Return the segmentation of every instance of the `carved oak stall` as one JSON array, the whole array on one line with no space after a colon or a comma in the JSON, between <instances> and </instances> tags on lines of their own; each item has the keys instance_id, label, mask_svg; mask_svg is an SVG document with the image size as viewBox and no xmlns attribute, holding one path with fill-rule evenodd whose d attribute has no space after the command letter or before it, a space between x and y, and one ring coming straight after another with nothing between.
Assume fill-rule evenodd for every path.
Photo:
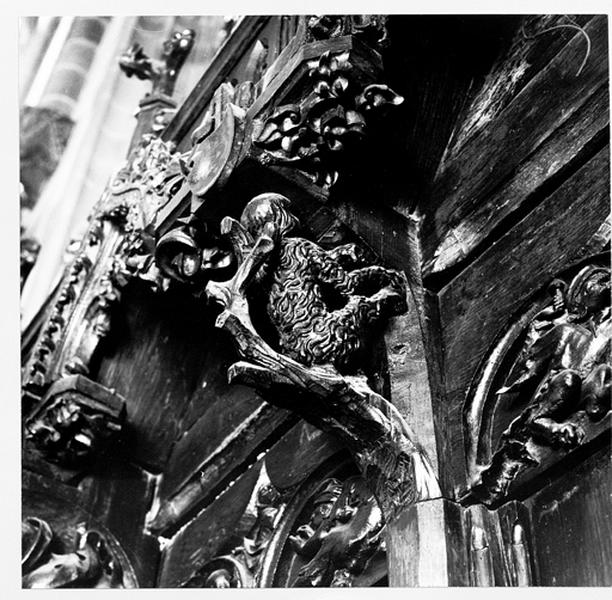
<instances>
[{"instance_id":1,"label":"carved oak stall","mask_svg":"<svg viewBox=\"0 0 612 600\"><path fill-rule=\"evenodd\" d=\"M152 80L152 92L142 102L129 155L96 206L80 250L33 328L24 337L23 399L26 533L64 531L53 556L69 573L57 585L120 585L114 567L120 564L124 586L204 587L408 585L509 585L610 582L609 568L591 558L612 555L604 540L564 575L550 561L553 544L567 544L559 527L546 530L548 515L580 489L562 516L571 527L584 502L596 507L592 529L610 508L601 497L609 432L609 290L607 200L605 21L597 17L489 17L485 28L480 18L355 16L245 17L237 24L188 99L176 110L170 94L195 32L178 32L164 45L161 60L150 59L139 46L130 48L119 62L126 75ZM44 581L44 567L24 570L27 581ZM528 112L544 96L552 106ZM587 36L590 55L577 52Z\"/></svg>"}]
</instances>

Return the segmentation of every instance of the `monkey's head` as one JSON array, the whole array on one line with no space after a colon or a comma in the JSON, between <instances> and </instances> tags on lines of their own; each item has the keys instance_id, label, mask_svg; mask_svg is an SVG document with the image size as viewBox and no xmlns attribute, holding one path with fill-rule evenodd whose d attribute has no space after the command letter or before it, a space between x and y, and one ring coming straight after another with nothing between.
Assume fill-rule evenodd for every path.
<instances>
[{"instance_id":1,"label":"monkey's head","mask_svg":"<svg viewBox=\"0 0 612 600\"><path fill-rule=\"evenodd\" d=\"M243 226L255 240L263 233L272 234L276 241L289 233L299 226L299 220L289 212L288 207L290 201L285 197L276 193L264 193L255 197L247 204L242 213L240 221Z\"/></svg>"}]
</instances>

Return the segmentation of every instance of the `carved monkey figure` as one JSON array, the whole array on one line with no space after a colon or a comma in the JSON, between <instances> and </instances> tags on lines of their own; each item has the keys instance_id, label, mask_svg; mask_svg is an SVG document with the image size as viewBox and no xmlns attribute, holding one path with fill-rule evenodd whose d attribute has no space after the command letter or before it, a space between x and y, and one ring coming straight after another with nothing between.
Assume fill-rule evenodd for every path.
<instances>
[{"instance_id":1,"label":"carved monkey figure","mask_svg":"<svg viewBox=\"0 0 612 600\"><path fill-rule=\"evenodd\" d=\"M265 234L275 241L275 250L258 275L260 291L265 295L267 313L278 334L281 351L306 366L332 363L341 371L350 371L357 367L373 328L392 316L406 311L405 284L399 273L379 266L368 265L366 254L353 244L341 246L329 251L302 237L289 237L300 222L288 210L289 200L280 194L266 193L253 198L244 209L240 221L243 228L254 241Z\"/></svg>"}]
</instances>

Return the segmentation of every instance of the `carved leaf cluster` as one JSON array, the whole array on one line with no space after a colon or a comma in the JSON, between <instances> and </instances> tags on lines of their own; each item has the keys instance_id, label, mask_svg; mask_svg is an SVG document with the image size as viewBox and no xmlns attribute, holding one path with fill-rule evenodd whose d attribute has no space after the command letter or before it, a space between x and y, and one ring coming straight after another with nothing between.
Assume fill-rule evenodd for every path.
<instances>
[{"instance_id":1,"label":"carved leaf cluster","mask_svg":"<svg viewBox=\"0 0 612 600\"><path fill-rule=\"evenodd\" d=\"M331 54L327 52L317 60L310 63L310 77L313 93L303 103L280 107L267 119L254 141L255 145L267 151L265 160L278 164L292 164L312 174L317 184L328 187L335 183L342 168L348 167L360 149L372 121L383 115L386 108L401 104L404 99L385 85L375 83L361 88L353 78L353 67L348 60L348 53Z\"/></svg>"}]
</instances>

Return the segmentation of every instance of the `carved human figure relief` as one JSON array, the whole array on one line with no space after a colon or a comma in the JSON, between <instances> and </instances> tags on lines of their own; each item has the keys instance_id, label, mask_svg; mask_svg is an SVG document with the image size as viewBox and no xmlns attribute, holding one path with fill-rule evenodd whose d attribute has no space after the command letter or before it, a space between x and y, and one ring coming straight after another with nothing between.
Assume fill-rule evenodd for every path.
<instances>
[{"instance_id":1,"label":"carved human figure relief","mask_svg":"<svg viewBox=\"0 0 612 600\"><path fill-rule=\"evenodd\" d=\"M548 287L549 299L525 326L524 341L502 385L496 392L497 398L522 407L503 432L489 462L468 495L472 500L479 499L489 505L504 500L515 479L526 469L536 467L548 456L566 452L583 443L605 424L604 416L609 413L612 370L610 363L610 342L612 335L612 324L610 318L610 270L607 266L593 264L582 267L571 279L556 278Z\"/></svg>"}]
</instances>

